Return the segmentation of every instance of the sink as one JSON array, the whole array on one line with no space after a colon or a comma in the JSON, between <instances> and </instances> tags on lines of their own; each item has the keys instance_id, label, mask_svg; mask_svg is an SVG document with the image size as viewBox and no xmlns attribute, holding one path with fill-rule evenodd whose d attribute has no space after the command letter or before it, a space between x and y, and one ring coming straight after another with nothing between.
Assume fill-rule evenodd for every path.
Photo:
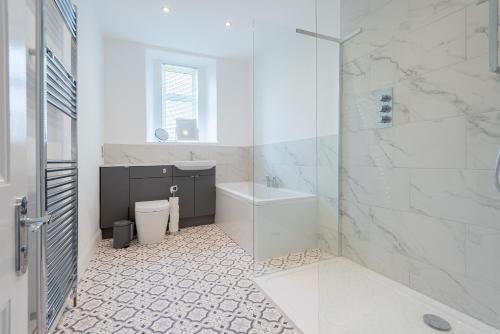
<instances>
[{"instance_id":1,"label":"sink","mask_svg":"<svg viewBox=\"0 0 500 334\"><path fill-rule=\"evenodd\" d=\"M216 162L212 160L209 160L205 161L176 161L172 164L176 167L181 170L188 171L205 170L210 169L216 166Z\"/></svg>"}]
</instances>

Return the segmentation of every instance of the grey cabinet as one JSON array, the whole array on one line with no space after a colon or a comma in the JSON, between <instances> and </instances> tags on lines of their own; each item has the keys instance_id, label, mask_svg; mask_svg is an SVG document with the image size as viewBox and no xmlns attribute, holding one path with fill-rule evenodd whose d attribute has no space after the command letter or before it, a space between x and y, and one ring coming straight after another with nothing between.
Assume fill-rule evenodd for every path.
<instances>
[{"instance_id":1,"label":"grey cabinet","mask_svg":"<svg viewBox=\"0 0 500 334\"><path fill-rule=\"evenodd\" d=\"M180 227L186 227L213 222L216 208L215 183L215 168L199 171L183 171L174 167L173 172L173 184L178 186L179 190L177 194L179 198L180 216Z\"/></svg>"},{"instance_id":2,"label":"grey cabinet","mask_svg":"<svg viewBox=\"0 0 500 334\"><path fill-rule=\"evenodd\" d=\"M158 165L160 166L138 166L130 167L130 178L133 179L156 178L168 178L172 177L173 173L173 166Z\"/></svg>"},{"instance_id":3,"label":"grey cabinet","mask_svg":"<svg viewBox=\"0 0 500 334\"><path fill-rule=\"evenodd\" d=\"M135 166L130 168L130 178L129 182L130 186L129 205L129 214L130 220L135 221L135 203L144 201L167 200L170 196L170 188L172 185L172 166Z\"/></svg>"},{"instance_id":4,"label":"grey cabinet","mask_svg":"<svg viewBox=\"0 0 500 334\"><path fill-rule=\"evenodd\" d=\"M129 213L129 168L125 167L105 167L100 169L100 226L103 232L103 237L109 237L110 232L112 235L112 229L114 221L124 220L128 219Z\"/></svg>"},{"instance_id":5,"label":"grey cabinet","mask_svg":"<svg viewBox=\"0 0 500 334\"><path fill-rule=\"evenodd\" d=\"M165 200L170 197L170 187L177 184L179 188L178 192L180 211L180 227L185 227L213 223L215 212L215 168L202 171L183 171L171 166L142 166L120 167L100 167L100 224L103 238L112 238L113 222L121 220L135 220L135 203L144 201Z\"/></svg>"},{"instance_id":6,"label":"grey cabinet","mask_svg":"<svg viewBox=\"0 0 500 334\"><path fill-rule=\"evenodd\" d=\"M206 216L215 214L215 201L216 197L215 180L215 175L201 175L195 178L195 200L194 198L195 206L195 216Z\"/></svg>"},{"instance_id":7,"label":"grey cabinet","mask_svg":"<svg viewBox=\"0 0 500 334\"><path fill-rule=\"evenodd\" d=\"M173 180L173 184L178 186L178 191L176 195L179 199L179 215L181 219L186 218L191 218L195 216L195 204L194 200L195 196L195 188L194 177L188 176L184 176L178 177L174 176Z\"/></svg>"}]
</instances>

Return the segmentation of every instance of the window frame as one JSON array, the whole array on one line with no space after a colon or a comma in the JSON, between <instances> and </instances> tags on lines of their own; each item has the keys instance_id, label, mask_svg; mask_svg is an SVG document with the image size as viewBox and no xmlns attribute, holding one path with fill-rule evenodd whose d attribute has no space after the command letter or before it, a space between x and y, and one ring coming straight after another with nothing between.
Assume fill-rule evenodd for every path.
<instances>
[{"instance_id":1,"label":"window frame","mask_svg":"<svg viewBox=\"0 0 500 334\"><path fill-rule=\"evenodd\" d=\"M161 72L160 76L161 80L161 124L164 129L167 129L166 124L167 114L166 105L167 101L177 102L192 103L193 109L197 125L198 131L200 127L200 99L199 92L200 94L199 79L199 69L194 67L175 65L163 62L160 67ZM170 94L166 92L166 72L184 74L188 74L192 76L192 90L191 95L179 94ZM184 141L177 138L177 131L175 131L174 136L168 139L168 142ZM198 143L199 139L194 141Z\"/></svg>"}]
</instances>

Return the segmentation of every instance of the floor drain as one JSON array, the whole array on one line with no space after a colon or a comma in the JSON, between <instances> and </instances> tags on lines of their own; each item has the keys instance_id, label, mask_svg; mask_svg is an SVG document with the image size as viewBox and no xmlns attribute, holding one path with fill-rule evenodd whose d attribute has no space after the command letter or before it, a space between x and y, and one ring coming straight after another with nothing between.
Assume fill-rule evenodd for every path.
<instances>
[{"instance_id":1,"label":"floor drain","mask_svg":"<svg viewBox=\"0 0 500 334\"><path fill-rule=\"evenodd\" d=\"M425 314L423 318L424 322L430 327L436 330L446 332L451 331L452 328L449 322L442 318L436 315L430 314Z\"/></svg>"}]
</instances>

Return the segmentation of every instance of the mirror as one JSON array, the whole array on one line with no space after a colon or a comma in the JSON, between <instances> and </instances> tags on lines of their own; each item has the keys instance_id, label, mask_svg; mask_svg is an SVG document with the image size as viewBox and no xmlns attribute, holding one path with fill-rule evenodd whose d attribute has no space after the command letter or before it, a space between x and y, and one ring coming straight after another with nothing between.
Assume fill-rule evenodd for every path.
<instances>
[{"instance_id":1,"label":"mirror","mask_svg":"<svg viewBox=\"0 0 500 334\"><path fill-rule=\"evenodd\" d=\"M165 129L161 128L157 128L155 131L155 136L159 141L163 142L167 141L169 137L168 133Z\"/></svg>"}]
</instances>

